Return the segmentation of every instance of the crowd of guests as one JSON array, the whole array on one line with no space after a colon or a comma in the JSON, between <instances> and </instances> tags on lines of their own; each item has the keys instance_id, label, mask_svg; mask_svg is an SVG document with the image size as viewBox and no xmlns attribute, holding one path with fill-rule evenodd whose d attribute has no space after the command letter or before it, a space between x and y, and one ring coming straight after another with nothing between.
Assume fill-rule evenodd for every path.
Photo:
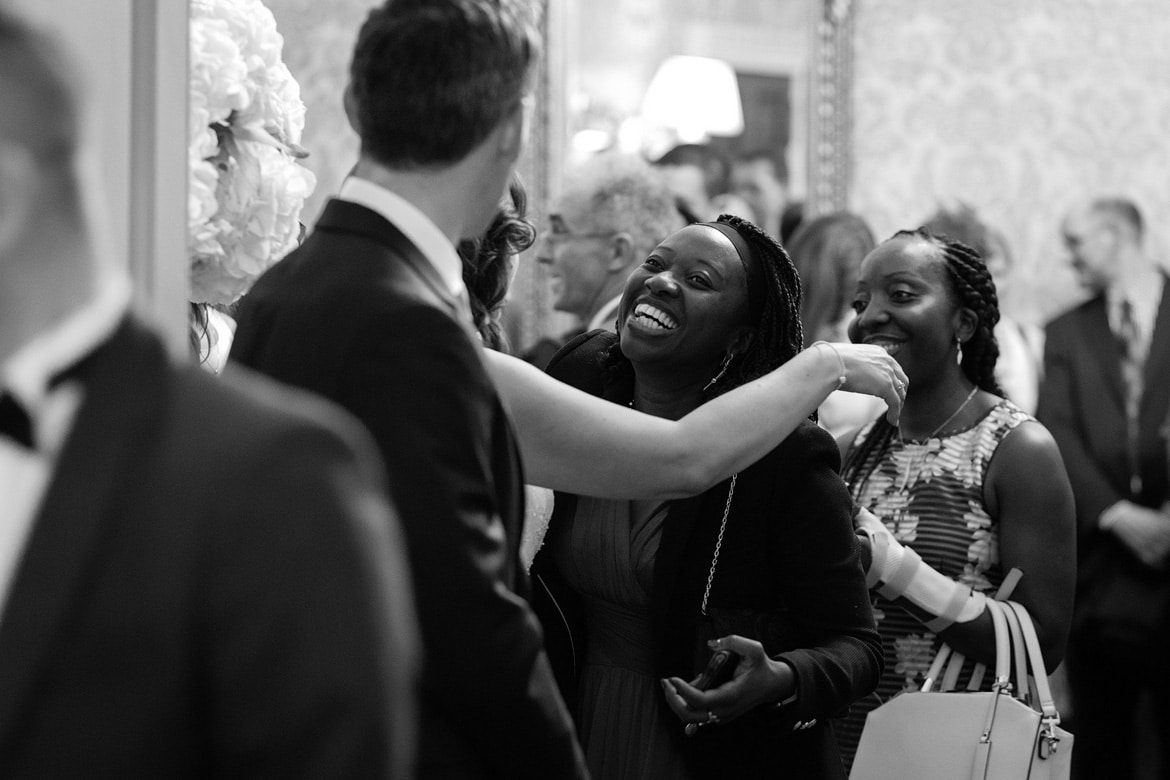
<instances>
[{"instance_id":1,"label":"crowd of guests","mask_svg":"<svg viewBox=\"0 0 1170 780\"><path fill-rule=\"evenodd\" d=\"M1142 215L1130 200L1100 197L1071 212L1061 230L1089 300L1047 326L1041 360L1033 333L1001 316L995 278L1011 262L1006 240L968 208L946 209L880 242L857 214L820 215L794 225L782 172L769 154L722 163L702 147L682 146L652 163L628 155L604 154L567 173L564 190L537 221L514 169L528 134L530 86L541 41L523 0L390 0L371 10L357 37L344 104L362 147L352 172L298 248L258 278L240 305L229 365L220 378L175 363L131 309L125 273L94 250L80 200L78 83L54 44L4 11L0 19L0 284L0 776L562 778L846 777L868 712L900 691L917 688L943 642L967 656L958 685L988 688L969 669L995 657L988 603L1014 568L1024 573L1010 596L1030 613L1049 669L1067 658L1079 777L1134 777L1170 735L1160 701L1170 640L1170 304L1164 274L1144 252ZM516 261L531 246L553 279L555 306L580 322L573 332L512 357L499 327ZM730 675L711 683L704 668L727 651Z\"/></svg>"}]
</instances>

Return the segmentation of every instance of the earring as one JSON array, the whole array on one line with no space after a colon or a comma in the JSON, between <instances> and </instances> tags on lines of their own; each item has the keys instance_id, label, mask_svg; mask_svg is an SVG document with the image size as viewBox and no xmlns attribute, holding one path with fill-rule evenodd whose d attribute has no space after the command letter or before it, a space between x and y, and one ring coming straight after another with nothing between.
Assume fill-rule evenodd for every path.
<instances>
[{"instance_id":1,"label":"earring","mask_svg":"<svg viewBox=\"0 0 1170 780\"><path fill-rule=\"evenodd\" d=\"M727 371L735 355L729 352L725 357L717 373L703 388L703 392L705 392L713 386Z\"/></svg>"},{"instance_id":2,"label":"earring","mask_svg":"<svg viewBox=\"0 0 1170 780\"><path fill-rule=\"evenodd\" d=\"M961 366L963 357L963 343L960 338L956 335L956 344L957 352L956 363Z\"/></svg>"}]
</instances>

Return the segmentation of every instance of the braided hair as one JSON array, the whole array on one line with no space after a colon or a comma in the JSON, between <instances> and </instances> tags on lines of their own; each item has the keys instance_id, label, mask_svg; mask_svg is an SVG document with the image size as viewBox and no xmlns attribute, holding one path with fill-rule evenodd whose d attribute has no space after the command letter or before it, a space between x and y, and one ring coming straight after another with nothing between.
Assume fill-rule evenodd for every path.
<instances>
[{"instance_id":1,"label":"braided hair","mask_svg":"<svg viewBox=\"0 0 1170 780\"><path fill-rule=\"evenodd\" d=\"M914 237L925 241L939 248L952 285L952 290L959 305L973 311L977 318L977 326L971 338L963 344L961 368L966 376L976 385L982 389L1000 396L1005 395L994 375L1000 349L993 330L1000 318L997 293L995 284L980 253L966 244L931 232L921 227L912 231L899 231L894 237Z\"/></svg>"},{"instance_id":2,"label":"braided hair","mask_svg":"<svg viewBox=\"0 0 1170 780\"><path fill-rule=\"evenodd\" d=\"M801 284L796 268L781 244L757 226L737 216L725 214L715 220L735 229L752 250L755 262L759 264L766 286L759 321L752 323L756 332L747 349L733 359L726 372L704 392L705 401L760 377L786 362L802 350L803 332L800 318ZM611 384L628 383L632 386L633 367L621 351L620 341L616 341L602 358L605 369L604 381Z\"/></svg>"},{"instance_id":3,"label":"braided hair","mask_svg":"<svg viewBox=\"0 0 1170 780\"><path fill-rule=\"evenodd\" d=\"M993 330L1000 317L997 294L994 282L980 254L965 243L932 233L922 226L915 230L903 230L894 234L891 239L907 237L923 240L939 249L950 280L954 298L959 305L971 309L977 317L977 324L974 334L963 346L961 368L965 375L979 388L1000 396L1004 394L993 374L1000 351ZM875 422L873 430L859 448L850 448L842 467L842 477L854 493L859 489L859 472L872 451L888 448L897 434L897 427L890 424L883 416Z\"/></svg>"},{"instance_id":4,"label":"braided hair","mask_svg":"<svg viewBox=\"0 0 1170 780\"><path fill-rule=\"evenodd\" d=\"M509 184L510 204L501 205L486 232L479 238L461 241L457 247L462 263L462 277L468 291L474 324L486 347L504 351L506 344L499 320L510 283L508 259L530 248L536 239L536 227L526 218L527 196L524 188L517 176Z\"/></svg>"}]
</instances>

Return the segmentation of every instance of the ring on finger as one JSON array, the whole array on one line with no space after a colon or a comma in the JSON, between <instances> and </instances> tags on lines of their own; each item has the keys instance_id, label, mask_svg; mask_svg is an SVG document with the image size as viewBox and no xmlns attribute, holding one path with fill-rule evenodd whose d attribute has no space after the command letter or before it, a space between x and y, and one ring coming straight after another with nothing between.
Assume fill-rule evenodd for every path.
<instances>
[{"instance_id":1,"label":"ring on finger","mask_svg":"<svg viewBox=\"0 0 1170 780\"><path fill-rule=\"evenodd\" d=\"M712 724L719 723L720 721L719 717L712 711L709 710L707 713L707 718L706 723Z\"/></svg>"}]
</instances>

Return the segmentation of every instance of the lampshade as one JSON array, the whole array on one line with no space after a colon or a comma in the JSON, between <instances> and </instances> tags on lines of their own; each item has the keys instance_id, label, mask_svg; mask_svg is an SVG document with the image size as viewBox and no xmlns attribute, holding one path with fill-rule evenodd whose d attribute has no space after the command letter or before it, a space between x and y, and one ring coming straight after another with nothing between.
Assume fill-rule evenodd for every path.
<instances>
[{"instance_id":1,"label":"lampshade","mask_svg":"<svg viewBox=\"0 0 1170 780\"><path fill-rule=\"evenodd\" d=\"M642 119L649 125L673 129L682 142L701 142L711 135L734 136L743 132L744 124L742 107L735 71L726 61L704 57L676 55L668 58L660 65L651 81L642 103Z\"/></svg>"}]
</instances>

